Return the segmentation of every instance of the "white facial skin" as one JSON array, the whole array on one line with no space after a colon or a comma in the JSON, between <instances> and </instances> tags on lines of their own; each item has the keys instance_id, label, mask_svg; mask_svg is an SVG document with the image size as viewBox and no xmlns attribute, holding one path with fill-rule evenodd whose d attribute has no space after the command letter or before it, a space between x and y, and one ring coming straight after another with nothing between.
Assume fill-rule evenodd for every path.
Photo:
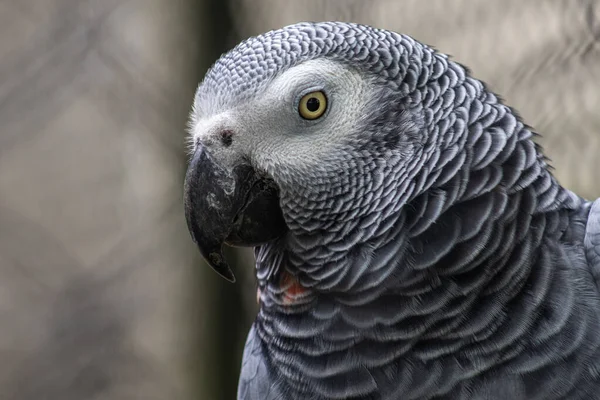
<instances>
[{"instance_id":1,"label":"white facial skin","mask_svg":"<svg viewBox=\"0 0 600 400\"><path fill-rule=\"evenodd\" d=\"M202 109L213 109L197 103L191 119L191 131L193 143L201 142L223 166L233 167L243 159L250 161L257 171L264 171L281 183L285 184L286 178L325 169L332 159L356 130L366 110L376 102L376 89L361 73L335 62L321 59L308 61L287 70L266 85L265 89L249 101L227 110L222 110L212 115L202 115ZM314 120L303 119L298 110L299 100L305 95L314 91L323 91L327 98L327 109L322 116ZM222 145L220 134L225 129L233 133L231 146Z\"/></svg>"}]
</instances>

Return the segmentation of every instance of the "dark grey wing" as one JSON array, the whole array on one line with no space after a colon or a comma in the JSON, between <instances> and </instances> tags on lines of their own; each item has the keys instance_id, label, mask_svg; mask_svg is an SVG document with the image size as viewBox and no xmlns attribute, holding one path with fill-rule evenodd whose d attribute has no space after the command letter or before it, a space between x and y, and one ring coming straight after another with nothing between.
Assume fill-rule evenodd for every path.
<instances>
[{"instance_id":1,"label":"dark grey wing","mask_svg":"<svg viewBox=\"0 0 600 400\"><path fill-rule=\"evenodd\" d=\"M259 338L253 325L249 333L246 343L243 355L242 366L239 380L237 400L279 400L284 398L275 387L275 383L271 377L263 353L263 347Z\"/></svg>"},{"instance_id":2,"label":"dark grey wing","mask_svg":"<svg viewBox=\"0 0 600 400\"><path fill-rule=\"evenodd\" d=\"M588 217L584 242L586 257L593 277L596 283L596 287L600 290L600 199L597 199L592 205Z\"/></svg>"}]
</instances>

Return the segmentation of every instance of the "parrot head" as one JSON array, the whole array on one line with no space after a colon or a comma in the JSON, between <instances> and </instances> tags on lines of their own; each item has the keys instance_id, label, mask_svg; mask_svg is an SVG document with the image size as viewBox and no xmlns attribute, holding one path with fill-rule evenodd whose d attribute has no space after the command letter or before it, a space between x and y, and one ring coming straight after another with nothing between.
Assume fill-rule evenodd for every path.
<instances>
[{"instance_id":1,"label":"parrot head","mask_svg":"<svg viewBox=\"0 0 600 400\"><path fill-rule=\"evenodd\" d=\"M185 180L185 208L189 231L207 261L220 275L233 282L234 277L221 252L222 245L257 246L284 235L294 236L304 250L329 244L344 248L369 239L411 192L411 181L416 175L428 141L420 104L412 104L406 95L418 82L423 49L409 38L354 24L328 23L300 23L247 40L219 59L209 71L197 91L191 116L191 159ZM416 62L400 64L400 58L416 57ZM359 38L380 36L378 46L372 41ZM383 66L392 64L396 66L382 73Z\"/></svg>"},{"instance_id":2,"label":"parrot head","mask_svg":"<svg viewBox=\"0 0 600 400\"><path fill-rule=\"evenodd\" d=\"M467 159L463 150L467 135L463 134L470 116L468 107L459 108L484 89L478 81L468 81L464 68L448 61L447 57L407 36L352 23L325 22L296 24L248 39L217 60L197 89L190 121L191 158L184 185L185 212L189 229L202 254L213 269L232 282L235 278L222 253L222 245L257 247L285 237L285 247L292 255L288 263L300 265L304 284L333 290L343 283L345 291L351 289L367 273L361 265L373 257L373 249L385 246L394 236L398 244L398 232L409 226L423 232L423 219L431 222L440 211L440 207L421 207L421 214L428 212L430 219L400 213L402 207L421 193L456 177L458 188L465 189L456 175ZM397 272L389 262L389 271L377 271L377 280ZM422 226L414 227L419 217Z\"/></svg>"}]
</instances>

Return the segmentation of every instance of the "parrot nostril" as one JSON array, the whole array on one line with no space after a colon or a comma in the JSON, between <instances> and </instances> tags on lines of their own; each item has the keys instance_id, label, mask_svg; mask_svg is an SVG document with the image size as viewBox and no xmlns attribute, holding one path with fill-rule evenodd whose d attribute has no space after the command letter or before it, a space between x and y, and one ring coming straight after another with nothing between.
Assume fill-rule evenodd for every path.
<instances>
[{"instance_id":1,"label":"parrot nostril","mask_svg":"<svg viewBox=\"0 0 600 400\"><path fill-rule=\"evenodd\" d=\"M230 130L222 130L220 133L220 138L222 143L225 147L229 147L232 143L233 139L233 132Z\"/></svg>"}]
</instances>

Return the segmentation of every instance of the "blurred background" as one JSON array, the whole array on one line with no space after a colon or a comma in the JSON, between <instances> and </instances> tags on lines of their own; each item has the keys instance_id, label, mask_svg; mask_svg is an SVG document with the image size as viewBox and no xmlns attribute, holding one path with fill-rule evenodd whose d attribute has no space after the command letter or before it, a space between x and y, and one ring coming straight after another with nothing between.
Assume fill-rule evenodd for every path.
<instances>
[{"instance_id":1,"label":"blurred background","mask_svg":"<svg viewBox=\"0 0 600 400\"><path fill-rule=\"evenodd\" d=\"M519 112L543 137L539 140L556 168L555 174L564 185L589 198L600 195L600 43L600 0L296 0L0 0L0 400L234 399L244 339L256 311L251 252L231 253L239 283L230 285L204 266L186 230L182 202L182 184L186 161L185 142L187 117L196 87L208 67L220 54L248 36L303 20L341 20L365 23L406 33L449 54L468 67Z\"/></svg>"}]
</instances>

